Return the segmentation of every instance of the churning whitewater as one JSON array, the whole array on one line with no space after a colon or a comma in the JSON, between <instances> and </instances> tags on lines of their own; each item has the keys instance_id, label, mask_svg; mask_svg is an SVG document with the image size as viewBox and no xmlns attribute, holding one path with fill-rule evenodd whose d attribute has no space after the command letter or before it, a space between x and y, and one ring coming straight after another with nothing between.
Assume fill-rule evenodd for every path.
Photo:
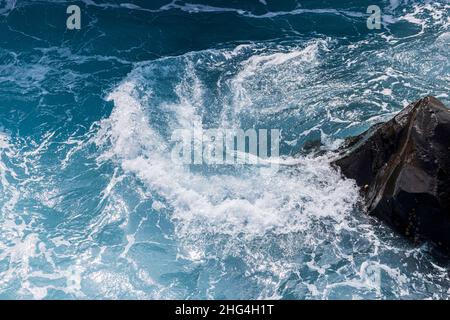
<instances>
[{"instance_id":1,"label":"churning whitewater","mask_svg":"<svg viewBox=\"0 0 450 320\"><path fill-rule=\"evenodd\" d=\"M197 299L400 299L449 298L450 286L448 261L431 255L428 246L416 247L364 213L354 181L344 179L329 163L343 140L387 119L416 99L431 93L449 105L450 2L446 1L376 1L385 14L382 30L374 32L366 28L366 1L337 1L333 8L325 1L250 1L231 5L224 1L191 3L177 0L132 3L84 1L81 9L85 14L80 31L65 31L67 1L0 1L0 298L66 298ZM172 162L173 130L193 128L278 128L281 132L279 170L275 173L259 165L189 165ZM319 157L301 151L305 142L320 139L323 151Z\"/></svg>"}]
</instances>

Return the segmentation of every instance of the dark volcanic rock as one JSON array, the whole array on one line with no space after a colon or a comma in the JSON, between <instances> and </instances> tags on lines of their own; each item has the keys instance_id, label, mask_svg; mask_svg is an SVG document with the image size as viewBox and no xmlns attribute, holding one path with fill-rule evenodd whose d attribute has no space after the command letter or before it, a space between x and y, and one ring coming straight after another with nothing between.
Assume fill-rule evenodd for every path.
<instances>
[{"instance_id":1,"label":"dark volcanic rock","mask_svg":"<svg viewBox=\"0 0 450 320\"><path fill-rule=\"evenodd\" d=\"M416 242L429 240L450 253L450 110L434 97L427 97L408 106L391 120L383 124L376 125L361 135L347 140L345 145L340 151L340 158L332 163L340 167L344 176L355 180L360 187L369 213L385 221L401 233Z\"/></svg>"}]
</instances>

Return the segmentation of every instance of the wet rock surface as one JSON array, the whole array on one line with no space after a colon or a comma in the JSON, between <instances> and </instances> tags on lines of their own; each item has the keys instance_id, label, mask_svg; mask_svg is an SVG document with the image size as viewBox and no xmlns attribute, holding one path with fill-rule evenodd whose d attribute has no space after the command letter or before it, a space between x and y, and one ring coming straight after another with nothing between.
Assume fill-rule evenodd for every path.
<instances>
[{"instance_id":1,"label":"wet rock surface","mask_svg":"<svg viewBox=\"0 0 450 320\"><path fill-rule=\"evenodd\" d=\"M368 213L386 222L396 230L416 243L430 241L447 253L450 253L450 110L434 97L427 97L408 106L388 122L375 125L366 132L356 137L349 138L339 152L339 158L332 163L340 168L343 175L356 181L361 190Z\"/></svg>"}]
</instances>

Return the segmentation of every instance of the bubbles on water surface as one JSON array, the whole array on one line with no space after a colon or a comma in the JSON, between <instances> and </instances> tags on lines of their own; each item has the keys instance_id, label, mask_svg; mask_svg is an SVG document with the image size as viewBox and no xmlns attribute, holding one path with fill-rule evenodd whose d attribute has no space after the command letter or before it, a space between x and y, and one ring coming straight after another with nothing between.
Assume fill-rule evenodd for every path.
<instances>
[{"instance_id":1,"label":"bubbles on water surface","mask_svg":"<svg viewBox=\"0 0 450 320\"><path fill-rule=\"evenodd\" d=\"M345 136L361 132L373 123L387 119L412 99L432 92L447 102L448 74L445 23L445 4L418 4L398 19L394 18L405 7L402 1L390 1L392 19L386 24L390 31L356 41L328 36L307 37L280 41L255 42L193 52L135 64L132 72L120 83L105 91L105 97L113 106L112 111L88 130L74 129L69 138L59 141L60 131L47 132L39 141L0 129L0 226L0 294L5 297L48 298L60 297L91 298L375 298L442 298L448 295L448 269L445 263L430 259L425 248L415 248L364 214L359 207L356 187L328 165L330 154L317 158L294 156L306 141L320 138L326 149L335 149ZM179 166L170 161L171 131L195 124L211 127L249 128L280 127L282 131L282 169L275 175L267 176L256 167L213 168ZM11 62L3 71L17 88L48 88L48 77L65 65L53 57L32 68ZM169 9L205 15L213 9L174 2ZM82 63L97 57L84 57L68 51L54 49L47 53ZM264 19L266 14L231 8L230 12L248 19ZM404 22L413 25L407 34L401 34L394 28ZM75 90L86 78L80 72L73 74ZM107 6L105 10L139 10L130 6ZM285 14L273 11L270 19L285 19ZM307 12L300 8L293 16Z\"/></svg>"},{"instance_id":2,"label":"bubbles on water surface","mask_svg":"<svg viewBox=\"0 0 450 320\"><path fill-rule=\"evenodd\" d=\"M270 50L243 46L230 51L207 51L140 65L129 76L109 97L116 105L110 117L101 124L102 135L97 136L99 145L109 145L104 154L120 165L125 172L135 176L161 198L170 212L169 221L173 222L178 259L197 267L192 275L200 284L198 290L209 284L206 297L246 297L258 294L259 298L278 297L343 298L409 297L411 286L428 281L421 275L412 276L404 273L403 268L413 265L421 250L411 248L382 227L375 227L369 218L362 216L357 205L357 191L352 182L343 180L328 164L328 158L311 158L283 159L289 165L275 176L265 177L252 168L242 168L237 172L213 174L176 166L170 162L168 152L170 145L166 128L178 128L211 119L220 119L219 125L231 126L249 123L263 126L274 119L280 120L279 112L272 110L266 112L264 98L271 99L276 92L265 93L259 82L266 81L276 89L284 90L297 74L300 81L280 94L281 99L302 90L301 74L329 63L327 56L319 53L328 51L327 40L309 43L303 48L284 48L285 52L271 53ZM299 124L312 114L299 103L287 116L296 116ZM333 111L325 104L312 112L329 114ZM434 282L436 295L445 285L446 279L438 277L444 282ZM171 98L165 97L166 91L176 93ZM225 61L230 68L220 73ZM348 122L359 120L357 113ZM387 91L383 89L378 94L385 97ZM393 264L393 256L401 262ZM165 67L167 74L158 74ZM252 285L241 288L242 282ZM414 294L421 295L419 288ZM344 86L335 86L339 91ZM332 95L323 98L334 99Z\"/></svg>"}]
</instances>

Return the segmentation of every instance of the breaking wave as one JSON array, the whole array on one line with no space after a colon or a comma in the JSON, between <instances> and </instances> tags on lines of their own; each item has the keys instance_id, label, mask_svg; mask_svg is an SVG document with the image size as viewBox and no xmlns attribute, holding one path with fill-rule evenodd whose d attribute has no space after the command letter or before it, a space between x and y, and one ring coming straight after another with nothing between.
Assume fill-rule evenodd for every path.
<instances>
[{"instance_id":1,"label":"breaking wave","mask_svg":"<svg viewBox=\"0 0 450 320\"><path fill-rule=\"evenodd\" d=\"M358 134L376 122L386 120L411 101L431 93L449 104L448 1L381 1L385 16L383 32L366 34L364 5L359 1L337 1L333 8L320 3L287 1L276 5L262 0L255 5L174 1L157 4L88 1L84 1L93 22L86 27L85 38L94 37L99 42L64 38L27 29L17 23L19 14L33 13L43 3L0 1L1 30L10 37L10 45L0 49L0 94L3 99L0 108L0 298L130 298L134 299L197 298L357 299L447 298L449 293L448 260L430 257L430 247L414 247L362 211L354 181L344 179L329 163L333 152L347 136ZM173 130L195 126L206 128L281 128L280 169L274 174L259 166L211 166L175 164L171 159ZM231 40L228 33L216 34L222 41L200 38L196 48L189 39L181 50L177 45L186 40L170 32L156 31L151 47L138 29L114 49L108 44L125 30L114 30L109 17L141 19L143 25L156 15L170 18L173 11L185 18L232 19L241 27ZM320 140L323 155L316 157L300 152L306 141ZM244 42L239 33L250 25L264 26L267 37L257 33ZM31 49L16 47L16 36L33 43ZM60 9L65 0L48 3L48 10ZM328 21L344 25L340 31L328 28ZM156 38L161 32L165 38L160 48ZM308 26L298 19L318 22ZM55 28L50 22L47 31Z\"/></svg>"}]
</instances>

